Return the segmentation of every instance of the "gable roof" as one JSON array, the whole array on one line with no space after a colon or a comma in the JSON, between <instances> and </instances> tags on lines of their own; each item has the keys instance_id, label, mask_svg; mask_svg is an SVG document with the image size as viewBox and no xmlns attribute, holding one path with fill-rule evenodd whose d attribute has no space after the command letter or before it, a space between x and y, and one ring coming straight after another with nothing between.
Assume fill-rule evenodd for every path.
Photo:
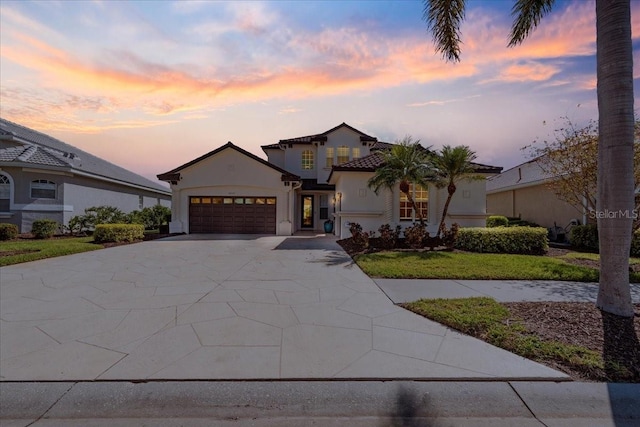
<instances>
[{"instance_id":1,"label":"gable roof","mask_svg":"<svg viewBox=\"0 0 640 427\"><path fill-rule=\"evenodd\" d=\"M169 196L171 191L157 183L75 147L42 133L4 119L0 118L0 140L15 144L14 145L0 148L0 163L7 163L17 166L21 165L26 166L31 165L87 174L93 178L101 180L116 181L122 185L133 186Z\"/></svg>"},{"instance_id":2,"label":"gable roof","mask_svg":"<svg viewBox=\"0 0 640 427\"><path fill-rule=\"evenodd\" d=\"M185 169L219 153L227 149L232 149L264 165L281 173L283 181L300 181L300 177L285 170L239 147L229 141L224 145L176 168L167 172L157 175L159 180L166 181L176 184L180 179L180 171Z\"/></svg>"},{"instance_id":3,"label":"gable roof","mask_svg":"<svg viewBox=\"0 0 640 427\"><path fill-rule=\"evenodd\" d=\"M328 139L327 135L341 128L346 128L360 135L360 141L377 143L377 138L373 137L362 132L343 122L343 123L322 133L280 140L278 143L265 145L261 147L263 150L270 149L278 149L283 144L311 144L315 142L324 142Z\"/></svg>"}]
</instances>

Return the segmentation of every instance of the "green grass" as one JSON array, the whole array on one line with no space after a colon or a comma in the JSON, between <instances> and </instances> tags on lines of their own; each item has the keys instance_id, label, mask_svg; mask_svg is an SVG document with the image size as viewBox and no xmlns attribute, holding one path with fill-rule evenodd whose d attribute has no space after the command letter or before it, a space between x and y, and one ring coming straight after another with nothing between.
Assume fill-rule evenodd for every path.
<instances>
[{"instance_id":1,"label":"green grass","mask_svg":"<svg viewBox=\"0 0 640 427\"><path fill-rule=\"evenodd\" d=\"M598 281L598 273L596 269L580 266L572 265L562 260L543 256L454 252L382 252L357 256L356 261L366 274L373 277L396 278L453 279L518 280L556 280L590 282Z\"/></svg>"},{"instance_id":2,"label":"green grass","mask_svg":"<svg viewBox=\"0 0 640 427\"><path fill-rule=\"evenodd\" d=\"M16 240L0 242L0 266L4 266L48 258L95 250L100 249L104 249L102 245L93 243L93 237L83 237L79 238L48 239L38 240L33 239L25 240ZM29 252L14 255L4 256L3 253L15 251L27 251Z\"/></svg>"},{"instance_id":3,"label":"green grass","mask_svg":"<svg viewBox=\"0 0 640 427\"><path fill-rule=\"evenodd\" d=\"M557 258L564 259L583 259L595 261L599 261L600 257L598 253L576 252L570 252ZM640 263L640 258L629 257L629 264L636 264Z\"/></svg>"},{"instance_id":4,"label":"green grass","mask_svg":"<svg viewBox=\"0 0 640 427\"><path fill-rule=\"evenodd\" d=\"M542 362L557 361L576 369L587 372L604 369L604 363L601 354L583 347L565 344L560 342L544 340L536 335L528 333L522 324L516 319L511 318L508 309L490 298L480 298L450 299L424 299L402 305L407 309L469 335L482 339L487 342L527 358Z\"/></svg>"}]
</instances>

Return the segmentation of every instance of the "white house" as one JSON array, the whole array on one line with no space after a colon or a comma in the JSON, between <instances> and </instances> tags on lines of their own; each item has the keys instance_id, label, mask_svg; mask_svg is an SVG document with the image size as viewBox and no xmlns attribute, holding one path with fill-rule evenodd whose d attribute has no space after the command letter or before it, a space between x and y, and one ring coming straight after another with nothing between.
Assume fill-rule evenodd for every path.
<instances>
[{"instance_id":1,"label":"white house","mask_svg":"<svg viewBox=\"0 0 640 427\"><path fill-rule=\"evenodd\" d=\"M342 238L349 237L349 222L359 222L365 231L376 230L384 223L406 226L414 222L413 212L398 188L381 190L377 196L367 185L367 181L382 163L381 157L375 153L392 146L343 123L323 133L282 140L278 143L262 146L268 160L264 160L230 143L166 173L157 175L159 179L171 183L172 197L172 215L171 232L201 233L261 233L287 235L300 231L325 232L325 222L332 221L333 233ZM483 226L486 218L486 196L484 179L460 183L449 208L448 223L456 222L463 226ZM413 189L415 198L424 214L430 232L436 232L447 191L431 187ZM476 173L490 176L499 173L501 168L475 163Z\"/></svg>"},{"instance_id":2,"label":"white house","mask_svg":"<svg viewBox=\"0 0 640 427\"><path fill-rule=\"evenodd\" d=\"M16 224L22 233L30 232L33 221L39 219L52 219L65 225L72 216L84 214L84 209L95 206L114 206L126 213L159 204L169 207L172 193L166 187L47 135L4 119L0 119L0 222Z\"/></svg>"}]
</instances>

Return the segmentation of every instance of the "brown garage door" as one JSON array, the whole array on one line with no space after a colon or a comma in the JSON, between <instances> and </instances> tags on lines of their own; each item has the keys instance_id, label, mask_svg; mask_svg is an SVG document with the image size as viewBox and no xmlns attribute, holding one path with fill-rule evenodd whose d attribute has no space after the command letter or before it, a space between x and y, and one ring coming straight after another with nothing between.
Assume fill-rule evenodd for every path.
<instances>
[{"instance_id":1,"label":"brown garage door","mask_svg":"<svg viewBox=\"0 0 640 427\"><path fill-rule=\"evenodd\" d=\"M189 227L190 233L221 233L244 234L276 234L276 197L250 197L246 196L230 197L204 197L190 197L189 220Z\"/></svg>"}]
</instances>

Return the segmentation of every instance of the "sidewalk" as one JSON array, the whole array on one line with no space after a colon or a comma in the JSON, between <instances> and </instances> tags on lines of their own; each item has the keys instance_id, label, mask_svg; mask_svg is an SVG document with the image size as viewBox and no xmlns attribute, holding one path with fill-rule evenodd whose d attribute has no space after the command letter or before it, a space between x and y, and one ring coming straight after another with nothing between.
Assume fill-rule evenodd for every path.
<instances>
[{"instance_id":1,"label":"sidewalk","mask_svg":"<svg viewBox=\"0 0 640 427\"><path fill-rule=\"evenodd\" d=\"M640 385L634 384L564 383L542 382L427 382L406 381L192 382L178 381L141 383L115 382L0 383L1 426L8 426L177 426L345 426L533 426L581 426L616 427L637 425L640 415Z\"/></svg>"},{"instance_id":2,"label":"sidewalk","mask_svg":"<svg viewBox=\"0 0 640 427\"><path fill-rule=\"evenodd\" d=\"M549 281L487 280L396 279L372 279L395 304L415 301L422 298L428 299L447 298L490 297L499 302L545 301L592 302L596 301L598 290L598 283L592 283ZM640 284L631 284L632 301L640 304Z\"/></svg>"}]
</instances>

